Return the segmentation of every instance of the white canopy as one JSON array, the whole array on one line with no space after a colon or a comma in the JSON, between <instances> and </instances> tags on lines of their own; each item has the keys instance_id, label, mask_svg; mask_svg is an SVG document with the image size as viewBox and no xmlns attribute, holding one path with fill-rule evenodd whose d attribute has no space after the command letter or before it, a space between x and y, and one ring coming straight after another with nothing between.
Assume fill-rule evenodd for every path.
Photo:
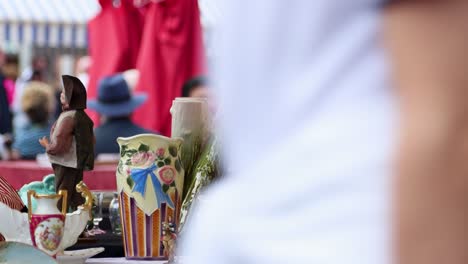
<instances>
[{"instance_id":1,"label":"white canopy","mask_svg":"<svg viewBox=\"0 0 468 264\"><path fill-rule=\"evenodd\" d=\"M96 0L0 0L0 42L9 45L17 45L23 43L30 43L40 46L63 47L86 47L87 43L87 32L86 27L88 20L94 16L99 11L100 7Z\"/></svg>"}]
</instances>

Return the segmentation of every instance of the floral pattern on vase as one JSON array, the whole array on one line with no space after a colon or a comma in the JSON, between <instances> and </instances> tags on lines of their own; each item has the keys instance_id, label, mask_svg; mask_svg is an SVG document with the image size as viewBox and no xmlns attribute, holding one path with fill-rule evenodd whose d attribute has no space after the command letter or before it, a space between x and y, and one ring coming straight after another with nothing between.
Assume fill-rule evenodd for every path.
<instances>
[{"instance_id":1,"label":"floral pattern on vase","mask_svg":"<svg viewBox=\"0 0 468 264\"><path fill-rule=\"evenodd\" d=\"M181 196L183 188L184 174L180 158L181 139L173 139L162 136L149 134L143 134L128 138L119 138L118 142L120 146L121 156L117 171L117 178L124 243L125 250L127 259L168 259L160 241L162 234L162 224L169 221L177 226L180 216L180 210L182 201Z\"/></svg>"}]
</instances>

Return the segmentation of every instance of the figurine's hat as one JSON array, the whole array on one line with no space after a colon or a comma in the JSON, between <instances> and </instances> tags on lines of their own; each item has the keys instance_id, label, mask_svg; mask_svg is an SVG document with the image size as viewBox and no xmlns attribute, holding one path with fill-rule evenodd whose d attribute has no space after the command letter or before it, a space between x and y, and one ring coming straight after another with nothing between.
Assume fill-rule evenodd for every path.
<instances>
[{"instance_id":1,"label":"figurine's hat","mask_svg":"<svg viewBox=\"0 0 468 264\"><path fill-rule=\"evenodd\" d=\"M129 115L146 100L147 96L144 94L138 94L132 95L126 80L122 74L117 74L103 78L99 83L97 100L89 100L88 107L98 112L103 115L110 117L116 117Z\"/></svg>"},{"instance_id":2,"label":"figurine's hat","mask_svg":"<svg viewBox=\"0 0 468 264\"><path fill-rule=\"evenodd\" d=\"M64 87L65 97L69 105L69 109L86 109L87 95L85 87L79 79L73 76L67 75L62 75L62 79Z\"/></svg>"}]
</instances>

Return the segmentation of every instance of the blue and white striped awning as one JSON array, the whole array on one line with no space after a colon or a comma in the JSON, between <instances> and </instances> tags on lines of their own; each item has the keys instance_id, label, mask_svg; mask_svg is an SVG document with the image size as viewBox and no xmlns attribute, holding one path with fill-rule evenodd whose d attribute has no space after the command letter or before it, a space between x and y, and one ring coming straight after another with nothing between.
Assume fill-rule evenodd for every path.
<instances>
[{"instance_id":1,"label":"blue and white striped awning","mask_svg":"<svg viewBox=\"0 0 468 264\"><path fill-rule=\"evenodd\" d=\"M87 23L92 17L96 15L100 8L99 4L97 0L0 0L0 42L4 45L20 45L26 43L44 47L87 47Z\"/></svg>"}]
</instances>

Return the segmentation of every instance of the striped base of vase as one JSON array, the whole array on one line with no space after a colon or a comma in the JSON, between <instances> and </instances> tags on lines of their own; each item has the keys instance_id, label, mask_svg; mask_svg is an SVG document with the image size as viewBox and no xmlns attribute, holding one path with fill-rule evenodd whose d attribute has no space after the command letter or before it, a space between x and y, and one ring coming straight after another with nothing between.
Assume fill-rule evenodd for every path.
<instances>
[{"instance_id":1,"label":"striped base of vase","mask_svg":"<svg viewBox=\"0 0 468 264\"><path fill-rule=\"evenodd\" d=\"M127 195L124 191L119 194L120 209L121 213L122 231L126 259L131 260L168 260L167 253L162 242L163 230L163 223L172 223L173 226L177 226L180 216L181 199L176 191L170 198L174 203L176 208L173 209L162 203L160 208L150 215L146 215L136 204L135 200Z\"/></svg>"}]
</instances>

